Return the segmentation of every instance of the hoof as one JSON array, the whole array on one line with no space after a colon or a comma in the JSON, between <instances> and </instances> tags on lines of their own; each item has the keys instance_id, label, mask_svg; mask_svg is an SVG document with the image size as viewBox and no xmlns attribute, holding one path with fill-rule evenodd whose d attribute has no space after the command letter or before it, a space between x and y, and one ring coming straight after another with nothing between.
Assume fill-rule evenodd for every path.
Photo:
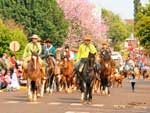
<instances>
[{"instance_id":1,"label":"hoof","mask_svg":"<svg viewBox=\"0 0 150 113\"><path fill-rule=\"evenodd\" d=\"M90 100L89 99L88 104L92 104L92 100Z\"/></svg>"},{"instance_id":2,"label":"hoof","mask_svg":"<svg viewBox=\"0 0 150 113\"><path fill-rule=\"evenodd\" d=\"M111 94L108 94L108 96L111 96Z\"/></svg>"},{"instance_id":3,"label":"hoof","mask_svg":"<svg viewBox=\"0 0 150 113\"><path fill-rule=\"evenodd\" d=\"M42 97L41 94L40 95L38 92L37 97Z\"/></svg>"},{"instance_id":4,"label":"hoof","mask_svg":"<svg viewBox=\"0 0 150 113\"><path fill-rule=\"evenodd\" d=\"M32 96L28 96L28 101L31 102L32 102Z\"/></svg>"},{"instance_id":5,"label":"hoof","mask_svg":"<svg viewBox=\"0 0 150 113\"><path fill-rule=\"evenodd\" d=\"M81 101L84 101L84 93L81 93Z\"/></svg>"}]
</instances>

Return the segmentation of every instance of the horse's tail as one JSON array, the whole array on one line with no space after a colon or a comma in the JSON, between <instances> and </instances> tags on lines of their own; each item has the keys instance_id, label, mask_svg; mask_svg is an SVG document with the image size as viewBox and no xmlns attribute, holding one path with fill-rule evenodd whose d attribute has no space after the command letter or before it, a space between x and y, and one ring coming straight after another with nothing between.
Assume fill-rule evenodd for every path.
<instances>
[{"instance_id":1,"label":"horse's tail","mask_svg":"<svg viewBox=\"0 0 150 113\"><path fill-rule=\"evenodd\" d=\"M31 81L31 89L33 92L36 88L36 86L35 81Z\"/></svg>"}]
</instances>

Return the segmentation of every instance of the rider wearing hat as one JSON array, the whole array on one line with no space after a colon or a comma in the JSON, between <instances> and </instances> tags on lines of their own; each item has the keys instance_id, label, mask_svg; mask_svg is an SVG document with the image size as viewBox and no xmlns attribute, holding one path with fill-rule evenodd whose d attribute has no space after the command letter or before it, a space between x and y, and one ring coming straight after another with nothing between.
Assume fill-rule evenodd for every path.
<instances>
[{"instance_id":1,"label":"rider wearing hat","mask_svg":"<svg viewBox=\"0 0 150 113\"><path fill-rule=\"evenodd\" d=\"M41 50L41 46L39 42L40 38L38 37L39 36L34 34L31 38L32 41L30 43L29 42L25 48L23 55L23 57L26 57L31 56L32 53L30 52L35 52L39 54L40 56Z\"/></svg>"},{"instance_id":2,"label":"rider wearing hat","mask_svg":"<svg viewBox=\"0 0 150 113\"><path fill-rule=\"evenodd\" d=\"M70 49L69 45L65 45L65 47L61 57L63 58L61 59L67 58L69 60L74 60L74 54Z\"/></svg>"},{"instance_id":3,"label":"rider wearing hat","mask_svg":"<svg viewBox=\"0 0 150 113\"><path fill-rule=\"evenodd\" d=\"M46 39L46 56L49 54L55 58L56 56L56 50L54 46L52 45L52 41L48 39L47 41Z\"/></svg>"},{"instance_id":4,"label":"rider wearing hat","mask_svg":"<svg viewBox=\"0 0 150 113\"><path fill-rule=\"evenodd\" d=\"M39 55L41 54L42 48L40 43L39 42L41 39L37 36L39 35L34 34L33 36L32 34L31 40L33 40L29 43L27 45L25 48L23 55L24 62L23 65L23 70L25 71L27 68L28 61L30 61L32 53L33 52L37 53ZM43 79L45 79L45 65L41 58L39 57L39 62L41 66L41 69L43 73Z\"/></svg>"},{"instance_id":5,"label":"rider wearing hat","mask_svg":"<svg viewBox=\"0 0 150 113\"><path fill-rule=\"evenodd\" d=\"M97 51L95 47L91 42L91 37L89 36L85 36L84 39L84 43L82 43L79 47L79 49L77 55L77 63L75 65L75 69L76 71L81 72L85 63L87 58L88 58L89 52L93 53L97 53Z\"/></svg>"},{"instance_id":6,"label":"rider wearing hat","mask_svg":"<svg viewBox=\"0 0 150 113\"><path fill-rule=\"evenodd\" d=\"M46 48L45 53L45 57L46 59L47 55L51 55L54 63L55 63L56 66L56 59L55 61L56 55L56 50L54 46L52 45L52 41L48 39L47 41L46 39Z\"/></svg>"},{"instance_id":7,"label":"rider wearing hat","mask_svg":"<svg viewBox=\"0 0 150 113\"><path fill-rule=\"evenodd\" d=\"M110 56L111 52L111 51L109 47L108 48L108 43L107 42L103 42L102 44L102 48L100 50L100 57L102 57L107 53L109 53Z\"/></svg>"}]
</instances>

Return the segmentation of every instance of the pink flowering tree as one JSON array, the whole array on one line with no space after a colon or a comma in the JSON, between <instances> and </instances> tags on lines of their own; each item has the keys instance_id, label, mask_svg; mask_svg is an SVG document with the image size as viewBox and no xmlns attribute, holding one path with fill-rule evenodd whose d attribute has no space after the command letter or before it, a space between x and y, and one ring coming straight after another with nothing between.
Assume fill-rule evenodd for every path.
<instances>
[{"instance_id":1,"label":"pink flowering tree","mask_svg":"<svg viewBox=\"0 0 150 113\"><path fill-rule=\"evenodd\" d=\"M80 41L84 35L88 35L87 34L92 36L92 40L95 42L97 42L97 40L106 39L107 39L107 37L106 33L108 29L108 28L105 24L103 20L102 20L100 16L94 14L94 9L96 8L94 4L92 4L87 0L57 0L58 3L64 12L65 16L65 18L69 20L70 22L70 26L68 32L68 37L65 43L69 43L73 45L75 45L72 43L77 43L78 45ZM100 11L99 12L100 14Z\"/></svg>"}]
</instances>

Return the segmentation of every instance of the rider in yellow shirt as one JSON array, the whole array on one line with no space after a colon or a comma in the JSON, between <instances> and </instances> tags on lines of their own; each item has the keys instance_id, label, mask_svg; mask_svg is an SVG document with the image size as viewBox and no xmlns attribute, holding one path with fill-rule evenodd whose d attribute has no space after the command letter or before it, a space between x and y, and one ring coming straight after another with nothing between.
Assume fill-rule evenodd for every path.
<instances>
[{"instance_id":1,"label":"rider in yellow shirt","mask_svg":"<svg viewBox=\"0 0 150 113\"><path fill-rule=\"evenodd\" d=\"M95 47L91 42L91 37L90 36L86 36L84 39L84 43L82 43L79 47L79 49L77 55L77 63L75 65L75 70L81 72L83 68L84 64L86 61L88 57L90 51L92 53L97 53L97 51ZM96 62L96 68L99 68L98 64Z\"/></svg>"}]
</instances>

